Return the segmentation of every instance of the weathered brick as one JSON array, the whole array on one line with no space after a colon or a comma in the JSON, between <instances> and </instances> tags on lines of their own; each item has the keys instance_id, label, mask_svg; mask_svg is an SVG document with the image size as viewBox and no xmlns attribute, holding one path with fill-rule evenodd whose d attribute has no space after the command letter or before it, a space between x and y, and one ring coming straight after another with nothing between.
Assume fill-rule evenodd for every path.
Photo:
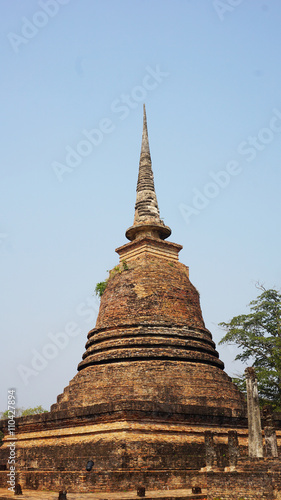
<instances>
[{"instance_id":1,"label":"weathered brick","mask_svg":"<svg viewBox=\"0 0 281 500\"><path fill-rule=\"evenodd\" d=\"M145 116L134 224L126 233L130 242L117 249L120 259L119 268L113 270L101 300L99 313L95 327L89 332L84 355L76 374L47 414L16 418L17 477L23 488L77 491L120 491L135 490L141 485L148 489L200 488L207 490L209 499L219 498L226 500L272 498L273 492L280 492L281 478L280 462L276 460L251 461L247 459L248 441L247 417L244 398L225 372L210 333L205 326L201 311L198 290L190 283L188 268L177 260L181 246L164 240L172 233L160 218L154 186ZM0 486L6 486L7 472L3 471L9 455L7 422L2 421L2 428L5 434L4 443L0 450ZM270 425L276 429L278 449L280 454L281 436L281 415L274 414ZM95 462L91 472L85 471L88 460ZM211 444L211 457L205 445L205 435Z\"/></svg>"}]
</instances>

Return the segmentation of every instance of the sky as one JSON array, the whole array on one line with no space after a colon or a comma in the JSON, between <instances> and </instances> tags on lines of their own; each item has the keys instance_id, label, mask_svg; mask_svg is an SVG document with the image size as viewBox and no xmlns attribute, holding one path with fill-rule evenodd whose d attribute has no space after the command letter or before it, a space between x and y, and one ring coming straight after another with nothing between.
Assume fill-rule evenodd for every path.
<instances>
[{"instance_id":1,"label":"sky","mask_svg":"<svg viewBox=\"0 0 281 500\"><path fill-rule=\"evenodd\" d=\"M88 331L94 327L99 305L94 288L119 261L114 249L126 243L125 232L133 221L142 128L142 104L146 103L149 137L156 190L161 217L173 229L169 240L183 245L179 260L190 267L190 280L199 289L204 320L217 345L224 333L217 324L249 311L248 303L259 295L257 281L267 288L281 288L280 244L281 126L281 3L277 0L119 0L14 0L1 3L1 77L0 82L1 136L0 234L1 356L0 412L6 410L8 390L15 388L18 406L26 408L41 405L48 410L75 374L83 353ZM238 351L232 346L217 346L229 376L244 372L246 365L233 361Z\"/></svg>"}]
</instances>

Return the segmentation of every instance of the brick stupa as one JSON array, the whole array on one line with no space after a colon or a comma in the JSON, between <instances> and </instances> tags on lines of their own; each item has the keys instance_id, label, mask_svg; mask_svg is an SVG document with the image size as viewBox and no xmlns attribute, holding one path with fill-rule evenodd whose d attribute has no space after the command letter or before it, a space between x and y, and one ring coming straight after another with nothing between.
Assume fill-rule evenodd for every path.
<instances>
[{"instance_id":1,"label":"brick stupa","mask_svg":"<svg viewBox=\"0 0 281 500\"><path fill-rule=\"evenodd\" d=\"M49 413L17 419L18 478L24 487L52 489L65 487L70 491L111 491L136 489L139 484L152 488L183 488L192 483L192 474L206 465L204 433L210 429L217 433L222 458L226 455L228 431L238 429L241 447L246 446L247 428L244 399L225 371L210 333L204 324L197 290L190 282L188 268L177 259L182 246L165 240L172 234L170 228L161 220L155 191L148 138L145 108L134 223L126 232L129 242L116 250L120 257L120 263L110 273L106 288L101 298L96 327L89 332L85 353L76 374L51 408ZM86 473L86 464L91 459L94 463L92 470ZM2 458L8 453L6 441L2 449ZM5 476L0 476L0 485Z\"/></svg>"},{"instance_id":2,"label":"brick stupa","mask_svg":"<svg viewBox=\"0 0 281 500\"><path fill-rule=\"evenodd\" d=\"M199 301L199 293L190 281L188 268L177 259L182 246L164 240L171 235L171 229L161 220L155 191L148 138L146 114L144 107L143 131L137 188L134 223L125 233L130 242L116 249L120 257L119 266L111 271L107 286L101 299L99 312L95 328L89 332L83 361L79 364L77 373L51 410L55 411L98 404L143 403L148 404L180 404L207 407L226 412L230 415L240 415L243 407L240 393L223 370L224 366L216 350L211 334L205 327Z\"/></svg>"}]
</instances>

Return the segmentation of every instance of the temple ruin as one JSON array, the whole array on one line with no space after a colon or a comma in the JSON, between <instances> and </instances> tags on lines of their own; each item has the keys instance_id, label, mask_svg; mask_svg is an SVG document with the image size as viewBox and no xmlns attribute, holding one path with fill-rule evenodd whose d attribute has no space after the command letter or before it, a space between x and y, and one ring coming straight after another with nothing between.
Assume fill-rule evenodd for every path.
<instances>
[{"instance_id":1,"label":"temple ruin","mask_svg":"<svg viewBox=\"0 0 281 500\"><path fill-rule=\"evenodd\" d=\"M17 452L17 479L24 489L44 489L76 491L129 491L143 487L151 490L164 489L205 488L210 498L222 498L228 490L228 499L247 492L247 498L266 498L255 496L255 490L267 495L281 485L279 461L281 441L281 414L273 414L266 431L267 455L264 459L260 451L262 435L258 436L259 453L253 457L248 454L248 424L246 400L225 372L210 331L206 328L202 315L198 291L190 281L188 267L179 261L181 245L167 241L172 231L161 219L154 185L145 108L134 220L125 234L129 242L116 249L120 263L111 271L101 298L99 312L95 327L89 332L85 351L76 373L48 413L20 418L16 422ZM0 452L1 465L0 486L5 487L7 479L5 468L7 458L9 437L6 433Z\"/></svg>"}]
</instances>

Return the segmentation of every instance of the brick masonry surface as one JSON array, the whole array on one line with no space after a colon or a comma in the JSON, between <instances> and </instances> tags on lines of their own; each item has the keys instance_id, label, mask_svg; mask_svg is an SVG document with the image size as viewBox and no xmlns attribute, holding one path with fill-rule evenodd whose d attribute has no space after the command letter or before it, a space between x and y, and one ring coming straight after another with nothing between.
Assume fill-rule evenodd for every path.
<instances>
[{"instance_id":1,"label":"brick masonry surface","mask_svg":"<svg viewBox=\"0 0 281 500\"><path fill-rule=\"evenodd\" d=\"M126 266L113 272L101 301L96 327L89 332L84 356L77 373L52 407L52 411L42 415L19 418L16 425L18 473L24 487L51 490L65 486L70 492L135 490L140 483L153 490L197 486L199 477L202 485L206 484L207 476L198 471L206 466L205 431L213 431L216 454L216 465L222 469L229 465L227 438L229 430L236 430L242 457L247 455L247 424L244 399L224 371L212 338L203 321L197 289L189 282L188 269L183 264L158 257L154 259L143 256L136 258ZM5 440L0 455L2 464L7 458L8 448ZM93 472L89 474L84 470L89 459L94 461ZM2 487L7 474L3 471L0 475ZM215 482L220 476L211 476Z\"/></svg>"},{"instance_id":2,"label":"brick masonry surface","mask_svg":"<svg viewBox=\"0 0 281 500\"><path fill-rule=\"evenodd\" d=\"M77 374L59 397L57 403L51 409L55 411L73 406L87 406L100 403L123 401L150 401L154 402L230 408L234 415L243 413L245 406L244 399L223 370L223 364L220 360L210 333L205 327L201 311L198 292L190 282L187 267L178 262L169 262L165 259L135 258L125 270L120 269L111 274L107 287L101 299L100 309L95 329L89 332L85 353Z\"/></svg>"},{"instance_id":3,"label":"brick masonry surface","mask_svg":"<svg viewBox=\"0 0 281 500\"><path fill-rule=\"evenodd\" d=\"M134 224L125 234L131 242L118 248L120 263L110 273L105 291L101 298L100 309L95 327L89 332L85 351L76 374L47 414L16 418L16 476L24 489L58 491L66 488L70 493L105 492L134 492L141 486L154 491L199 487L208 491L208 500L277 499L280 491L280 460L249 461L247 457L248 440L246 407L244 398L225 372L211 334L205 326L200 306L199 293L190 281L188 268L177 260L181 245L163 241L172 233L161 219L155 192L144 109L144 124ZM5 434L4 443L0 450L0 486L7 487L7 460L9 455L7 421L0 424ZM281 416L275 415L274 425L269 425L277 430L277 443L280 456ZM93 461L93 469L88 473L85 466L89 460Z\"/></svg>"}]
</instances>

